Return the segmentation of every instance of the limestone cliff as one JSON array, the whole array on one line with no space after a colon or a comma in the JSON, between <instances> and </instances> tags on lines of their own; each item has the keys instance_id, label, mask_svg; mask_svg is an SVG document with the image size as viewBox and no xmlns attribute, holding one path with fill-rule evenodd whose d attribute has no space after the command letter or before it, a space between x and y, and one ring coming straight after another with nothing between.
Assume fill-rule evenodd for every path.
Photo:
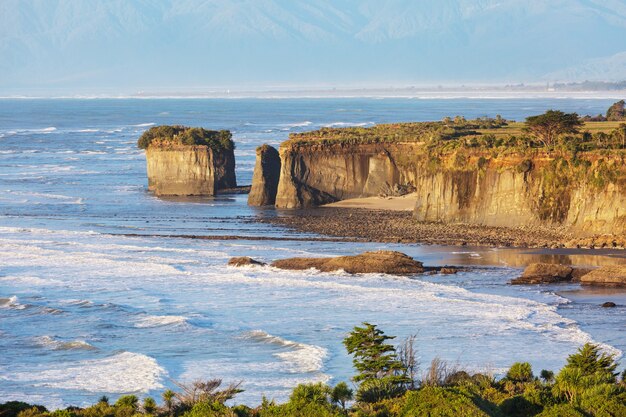
<instances>
[{"instance_id":1,"label":"limestone cliff","mask_svg":"<svg viewBox=\"0 0 626 417\"><path fill-rule=\"evenodd\" d=\"M375 144L352 145L340 144L319 144L307 145L291 144L287 141L280 149L282 165L276 200L276 206L280 208L299 208L319 205L349 198L378 195L387 186L399 183L406 183L408 171L399 169L396 164L396 156L412 149L413 144L395 144L391 145Z\"/></svg>"},{"instance_id":2,"label":"limestone cliff","mask_svg":"<svg viewBox=\"0 0 626 417\"><path fill-rule=\"evenodd\" d=\"M236 187L234 148L231 131L225 130L216 131L197 127L189 127L178 125L164 125L152 127L144 132L138 140L137 144L139 148L146 150L148 185L149 190L154 191L158 195L215 195L219 190Z\"/></svg>"},{"instance_id":3,"label":"limestone cliff","mask_svg":"<svg viewBox=\"0 0 626 417\"><path fill-rule=\"evenodd\" d=\"M166 146L151 145L146 150L148 185L149 190L154 191L156 195L204 195L211 196L216 194L220 189L236 187L234 154L232 149L216 151L205 145L188 145Z\"/></svg>"},{"instance_id":4,"label":"limestone cliff","mask_svg":"<svg viewBox=\"0 0 626 417\"><path fill-rule=\"evenodd\" d=\"M290 140L280 147L282 163L276 206L282 208L301 208L349 198L378 195L385 184L412 184L418 192L414 214L416 219L422 221L460 222L493 226L522 226L545 225L557 226L581 236L599 234L626 234L626 155L623 151L607 152L583 152L575 154L528 149L522 152L510 151L499 153L491 150L461 149L433 152L423 142L365 143L299 143Z\"/></svg>"},{"instance_id":5,"label":"limestone cliff","mask_svg":"<svg viewBox=\"0 0 626 417\"><path fill-rule=\"evenodd\" d=\"M248 204L252 206L261 206L274 205L275 203L280 173L281 165L280 157L278 151L274 148L268 145L263 145L256 149L256 160L251 189L248 198Z\"/></svg>"}]
</instances>

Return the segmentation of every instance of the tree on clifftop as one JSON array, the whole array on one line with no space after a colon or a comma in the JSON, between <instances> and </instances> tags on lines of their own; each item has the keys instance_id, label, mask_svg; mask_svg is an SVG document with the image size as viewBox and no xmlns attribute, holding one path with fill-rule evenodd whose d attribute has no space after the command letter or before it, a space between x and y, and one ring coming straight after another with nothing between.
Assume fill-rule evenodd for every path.
<instances>
[{"instance_id":1,"label":"tree on clifftop","mask_svg":"<svg viewBox=\"0 0 626 417\"><path fill-rule=\"evenodd\" d=\"M626 103L624 100L620 100L609 107L607 111L606 118L609 121L621 121L626 120Z\"/></svg>"},{"instance_id":2,"label":"tree on clifftop","mask_svg":"<svg viewBox=\"0 0 626 417\"><path fill-rule=\"evenodd\" d=\"M526 125L525 129L537 137L546 147L554 144L559 135L569 133L574 134L579 132L579 128L584 124L576 113L565 113L560 111L550 110L541 115L533 116L527 118L525 123Z\"/></svg>"}]
</instances>

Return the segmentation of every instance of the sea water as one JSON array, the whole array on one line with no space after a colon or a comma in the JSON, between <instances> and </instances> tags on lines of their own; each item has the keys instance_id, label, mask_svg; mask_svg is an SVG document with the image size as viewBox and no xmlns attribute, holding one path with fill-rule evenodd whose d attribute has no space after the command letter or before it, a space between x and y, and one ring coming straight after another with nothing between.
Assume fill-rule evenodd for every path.
<instances>
[{"instance_id":1,"label":"sea water","mask_svg":"<svg viewBox=\"0 0 626 417\"><path fill-rule=\"evenodd\" d=\"M308 235L253 221L256 217L284 215L276 210L247 207L245 194L211 198L159 199L147 191L145 159L135 142L145 129L158 124L179 124L232 130L236 148L238 184L251 183L256 147L264 143L276 146L292 133L328 126L366 126L386 122L437 120L447 116L501 116L518 120L551 108L587 114L601 114L613 100L481 99L420 100L388 99L97 100L0 100L0 401L22 400L54 407L91 404L104 394L114 398L125 393L155 396L178 383L219 377L227 383L242 381L243 392L234 402L256 403L264 396L283 401L297 383L348 381L354 371L341 342L352 327L368 320L400 340L415 333L422 371L435 356L465 369L501 375L514 360L530 361L536 371L560 368L568 355L589 340L620 356L626 345L623 294L612 292L584 292L576 285L525 287L507 285L525 263L547 258L593 265L623 261L612 252L597 256L501 249L290 240ZM263 262L291 256L323 256L351 254L377 249L401 250L429 265L473 265L475 269L450 276L395 277L385 275L279 271L270 267L236 268L225 266L231 256L250 256ZM166 235L247 235L248 240L198 240ZM622 303L616 309L601 309L599 303L614 300ZM254 239L267 236L287 238L273 241Z\"/></svg>"}]
</instances>

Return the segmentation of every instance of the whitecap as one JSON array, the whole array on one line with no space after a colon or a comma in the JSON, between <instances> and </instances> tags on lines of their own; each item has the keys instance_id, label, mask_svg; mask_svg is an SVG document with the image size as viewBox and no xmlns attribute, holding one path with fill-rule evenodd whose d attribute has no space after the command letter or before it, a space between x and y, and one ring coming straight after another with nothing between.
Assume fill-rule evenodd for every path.
<instances>
[{"instance_id":1,"label":"whitecap","mask_svg":"<svg viewBox=\"0 0 626 417\"><path fill-rule=\"evenodd\" d=\"M168 315L161 316L155 315L145 315L137 320L134 327L141 328L148 328L165 326L174 325L178 325L187 323L187 317L182 316Z\"/></svg>"},{"instance_id":2,"label":"whitecap","mask_svg":"<svg viewBox=\"0 0 626 417\"><path fill-rule=\"evenodd\" d=\"M279 126L286 128L287 130L290 129L300 127L305 127L310 126L314 123L310 121L302 121L304 122L300 122L285 124L280 124Z\"/></svg>"},{"instance_id":3,"label":"whitecap","mask_svg":"<svg viewBox=\"0 0 626 417\"><path fill-rule=\"evenodd\" d=\"M153 126L157 123L152 123L153 122L149 123L144 123L132 125L134 127L146 127Z\"/></svg>"},{"instance_id":4,"label":"whitecap","mask_svg":"<svg viewBox=\"0 0 626 417\"><path fill-rule=\"evenodd\" d=\"M362 122L358 123L348 122L332 122L334 123L325 124L324 127L361 127L374 126L375 123L371 122Z\"/></svg>"},{"instance_id":5,"label":"whitecap","mask_svg":"<svg viewBox=\"0 0 626 417\"><path fill-rule=\"evenodd\" d=\"M165 369L161 367L155 359L147 355L130 352L122 352L106 358L66 362L58 362L50 364L48 368L41 366L33 366L28 370L13 372L9 375L0 375L0 380L27 383L35 387L44 387L67 390L82 390L90 392L118 393L143 392L163 388L161 381L166 374Z\"/></svg>"},{"instance_id":6,"label":"whitecap","mask_svg":"<svg viewBox=\"0 0 626 417\"><path fill-rule=\"evenodd\" d=\"M20 304L18 301L18 297L16 296L12 296L8 298L0 298L0 308L22 310L26 308L26 305Z\"/></svg>"},{"instance_id":7,"label":"whitecap","mask_svg":"<svg viewBox=\"0 0 626 417\"><path fill-rule=\"evenodd\" d=\"M42 278L35 276L21 276L11 275L9 276L4 276L0 277L0 282L4 282L5 284L17 286L25 285L28 286L56 286L62 284L62 281L54 279L48 279Z\"/></svg>"},{"instance_id":8,"label":"whitecap","mask_svg":"<svg viewBox=\"0 0 626 417\"><path fill-rule=\"evenodd\" d=\"M319 346L307 344L289 340L276 336L270 334L262 330L254 330L246 333L241 337L257 342L275 345L286 350L273 355L282 360L291 372L304 373L310 373L322 371L324 359L329 355L327 349Z\"/></svg>"},{"instance_id":9,"label":"whitecap","mask_svg":"<svg viewBox=\"0 0 626 417\"><path fill-rule=\"evenodd\" d=\"M55 338L51 336L45 335L44 336L36 337L35 339L35 343L40 346L55 350L97 350L97 348L87 342L83 340L62 341Z\"/></svg>"}]
</instances>

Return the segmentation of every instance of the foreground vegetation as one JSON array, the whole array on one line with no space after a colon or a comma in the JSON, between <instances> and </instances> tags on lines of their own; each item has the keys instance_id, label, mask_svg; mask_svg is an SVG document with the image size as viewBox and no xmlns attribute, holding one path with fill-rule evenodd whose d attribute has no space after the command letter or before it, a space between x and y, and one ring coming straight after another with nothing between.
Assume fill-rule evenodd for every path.
<instances>
[{"instance_id":1,"label":"foreground vegetation","mask_svg":"<svg viewBox=\"0 0 626 417\"><path fill-rule=\"evenodd\" d=\"M344 345L353 358L353 364L357 373L352 379L353 388L343 381L331 387L321 383L297 385L286 403L281 404L265 399L255 409L243 405L231 406L226 404L242 391L238 383L223 388L220 379L194 383L189 385L179 384L176 392L168 390L163 393L161 405L148 396L140 402L138 397L131 395L122 396L113 404L104 396L96 404L86 408L70 407L66 409L49 412L43 407L19 402L10 402L0 405L0 416L5 417L290 417L413 417L423 416L530 417L626 417L626 370L618 379L617 364L612 356L602 353L596 345L586 344L568 358L567 363L558 374L543 369L537 377L528 363L514 363L503 378L497 379L492 375L483 373L473 374L435 358L425 372L420 376L415 335L410 337L397 346L392 345L393 337L387 335L375 325L365 323L356 328L344 340Z\"/></svg>"},{"instance_id":2,"label":"foreground vegetation","mask_svg":"<svg viewBox=\"0 0 626 417\"><path fill-rule=\"evenodd\" d=\"M190 146L197 145L202 145L207 146L217 151L234 149L234 145L231 132L227 130L213 131L215 130L207 130L203 128L194 128L176 125L174 126L162 125L164 126L154 126L144 132L137 142L140 149L147 149L151 144L163 146L168 145L186 145Z\"/></svg>"}]
</instances>

